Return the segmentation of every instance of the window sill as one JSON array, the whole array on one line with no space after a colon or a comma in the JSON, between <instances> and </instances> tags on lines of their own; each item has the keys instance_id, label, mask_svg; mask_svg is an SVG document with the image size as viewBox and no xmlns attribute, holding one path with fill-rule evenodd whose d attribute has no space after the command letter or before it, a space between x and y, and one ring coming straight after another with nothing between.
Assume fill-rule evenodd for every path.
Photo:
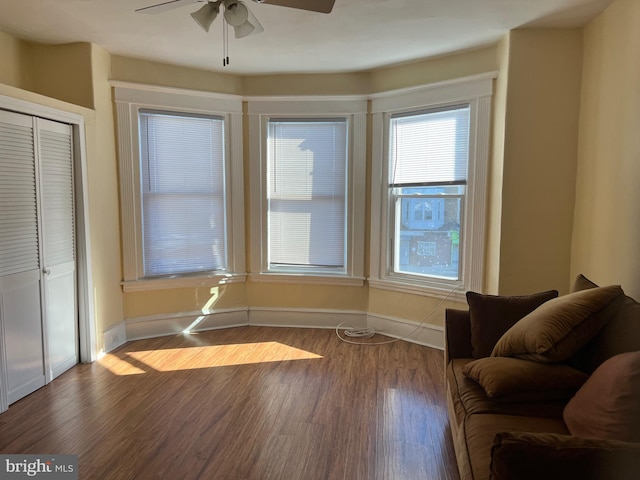
<instances>
[{"instance_id":1,"label":"window sill","mask_svg":"<svg viewBox=\"0 0 640 480\"><path fill-rule=\"evenodd\" d=\"M332 285L341 286L355 286L360 287L364 285L365 277L334 276L314 274L286 273L259 273L249 275L250 281L255 282L281 283L296 284Z\"/></svg>"},{"instance_id":2,"label":"window sill","mask_svg":"<svg viewBox=\"0 0 640 480\"><path fill-rule=\"evenodd\" d=\"M466 290L463 285L429 285L417 283L402 279L388 278L382 279L369 278L368 283L370 287L382 290L393 291L403 293L439 298L447 298L452 301L460 302L466 304Z\"/></svg>"},{"instance_id":3,"label":"window sill","mask_svg":"<svg viewBox=\"0 0 640 480\"><path fill-rule=\"evenodd\" d=\"M147 291L168 289L181 288L191 288L215 286L234 283L244 283L246 280L246 274L230 274L226 275L194 276L181 276L134 280L120 282L125 293L130 292Z\"/></svg>"}]
</instances>

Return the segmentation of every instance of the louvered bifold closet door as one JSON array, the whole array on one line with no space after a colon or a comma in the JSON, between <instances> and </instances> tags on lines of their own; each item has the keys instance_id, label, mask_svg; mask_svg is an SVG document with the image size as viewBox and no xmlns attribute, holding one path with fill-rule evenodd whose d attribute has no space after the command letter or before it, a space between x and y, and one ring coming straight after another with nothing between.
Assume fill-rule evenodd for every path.
<instances>
[{"instance_id":1,"label":"louvered bifold closet door","mask_svg":"<svg viewBox=\"0 0 640 480\"><path fill-rule=\"evenodd\" d=\"M49 381L76 364L78 356L76 306L74 219L72 133L70 125L39 119L37 125L40 171L42 231L43 247L43 281L45 292L44 312L46 347Z\"/></svg>"},{"instance_id":2,"label":"louvered bifold closet door","mask_svg":"<svg viewBox=\"0 0 640 480\"><path fill-rule=\"evenodd\" d=\"M6 388L10 404L42 386L45 382L42 340L40 265L36 173L33 118L0 110L0 323L4 334L0 346L4 348L6 367Z\"/></svg>"}]
</instances>

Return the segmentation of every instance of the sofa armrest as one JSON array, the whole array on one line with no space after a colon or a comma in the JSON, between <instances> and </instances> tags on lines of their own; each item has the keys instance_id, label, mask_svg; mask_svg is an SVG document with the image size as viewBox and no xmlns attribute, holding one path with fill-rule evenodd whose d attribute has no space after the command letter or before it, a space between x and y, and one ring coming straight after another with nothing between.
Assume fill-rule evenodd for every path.
<instances>
[{"instance_id":1,"label":"sofa armrest","mask_svg":"<svg viewBox=\"0 0 640 480\"><path fill-rule=\"evenodd\" d=\"M472 356L471 333L471 329L469 312L465 310L453 309L448 308L445 312L445 364L448 364L452 359L461 358L469 358Z\"/></svg>"},{"instance_id":2,"label":"sofa armrest","mask_svg":"<svg viewBox=\"0 0 640 480\"><path fill-rule=\"evenodd\" d=\"M637 479L640 466L640 444L605 440L589 439L565 435L545 433L504 432L495 435L491 452L491 480L540 480L564 480L572 478L583 480L628 480Z\"/></svg>"}]
</instances>

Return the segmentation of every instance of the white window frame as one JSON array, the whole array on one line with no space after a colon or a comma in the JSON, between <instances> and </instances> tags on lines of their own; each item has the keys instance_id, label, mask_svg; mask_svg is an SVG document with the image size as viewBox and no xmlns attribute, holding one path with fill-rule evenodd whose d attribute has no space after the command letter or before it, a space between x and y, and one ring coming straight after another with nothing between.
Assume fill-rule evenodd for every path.
<instances>
[{"instance_id":1,"label":"white window frame","mask_svg":"<svg viewBox=\"0 0 640 480\"><path fill-rule=\"evenodd\" d=\"M118 135L121 199L121 217L123 260L124 292L186 287L213 286L223 283L245 282L246 277L244 219L243 139L242 126L242 97L238 96L188 90L133 84L125 82L112 82L115 94ZM139 110L154 110L187 114L192 113L224 117L225 131L225 187L227 254L225 272L175 275L151 278L144 278L143 257L143 232L141 203L142 197L140 177L141 167L140 155L139 120Z\"/></svg>"},{"instance_id":2,"label":"white window frame","mask_svg":"<svg viewBox=\"0 0 640 480\"><path fill-rule=\"evenodd\" d=\"M257 281L288 283L343 284L360 286L364 284L365 200L366 153L366 122L367 102L366 97L350 96L346 97L249 97L247 112L249 117L251 189L251 267L250 280ZM270 118L279 119L303 119L346 118L348 126L347 190L346 203L346 257L345 268L340 272L312 268L270 269L268 259L267 162L268 123Z\"/></svg>"},{"instance_id":3,"label":"white window frame","mask_svg":"<svg viewBox=\"0 0 640 480\"><path fill-rule=\"evenodd\" d=\"M491 102L495 72L429 85L372 95L372 162L370 274L369 283L374 288L437 296L444 296L455 290L454 298L461 298L465 290L483 291L485 246L485 233L487 186L491 114ZM393 242L394 233L392 196L389 189L389 128L391 115L424 111L428 109L459 106L467 103L470 108L469 157L464 212L461 229L460 260L462 264L460 281L455 281L426 276L394 272L393 267Z\"/></svg>"}]
</instances>

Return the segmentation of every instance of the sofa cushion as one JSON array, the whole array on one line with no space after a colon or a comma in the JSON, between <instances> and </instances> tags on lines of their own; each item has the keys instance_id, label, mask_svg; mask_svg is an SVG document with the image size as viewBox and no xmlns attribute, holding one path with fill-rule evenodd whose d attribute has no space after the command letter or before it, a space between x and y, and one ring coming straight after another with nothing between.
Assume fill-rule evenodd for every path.
<instances>
[{"instance_id":1,"label":"sofa cushion","mask_svg":"<svg viewBox=\"0 0 640 480\"><path fill-rule=\"evenodd\" d=\"M491 452L491 463L490 467L492 480L564 480L569 479L592 480L636 480L640 466L640 444L610 441L606 442L550 433L502 432L494 437Z\"/></svg>"},{"instance_id":2,"label":"sofa cushion","mask_svg":"<svg viewBox=\"0 0 640 480\"><path fill-rule=\"evenodd\" d=\"M583 384L587 378L586 374L566 364L551 364L506 357L488 357L468 363L463 367L463 373L468 377L478 382L489 397L496 398L510 396L512 401L517 397L525 400L530 396L539 396L543 391L548 398L569 399Z\"/></svg>"},{"instance_id":3,"label":"sofa cushion","mask_svg":"<svg viewBox=\"0 0 640 480\"><path fill-rule=\"evenodd\" d=\"M500 432L524 432L568 434L566 427L561 419L554 419L523 416L501 415L473 415L466 420L465 431L465 438L474 480L488 480L490 476L491 450L494 437ZM511 480L518 479L520 477L511 477Z\"/></svg>"},{"instance_id":4,"label":"sofa cushion","mask_svg":"<svg viewBox=\"0 0 640 480\"><path fill-rule=\"evenodd\" d=\"M468 291L466 295L469 307L471 330L472 357L477 358L488 357L500 337L519 320L547 301L558 296L558 291L552 290L524 296L502 296L486 295Z\"/></svg>"},{"instance_id":5,"label":"sofa cushion","mask_svg":"<svg viewBox=\"0 0 640 480\"><path fill-rule=\"evenodd\" d=\"M629 352L612 357L595 370L584 385L569 402L564 410L563 417L571 433L576 436L623 441L640 442L640 352Z\"/></svg>"},{"instance_id":6,"label":"sofa cushion","mask_svg":"<svg viewBox=\"0 0 640 480\"><path fill-rule=\"evenodd\" d=\"M479 384L464 374L463 370L466 365L475 359L455 359L448 365L446 373L447 384L451 398L455 419L449 419L461 423L466 416L478 414L522 415L536 417L561 418L564 407L573 392L567 393L560 400L556 392L543 391L535 392L528 392L524 395L513 394L495 398L490 398Z\"/></svg>"},{"instance_id":7,"label":"sofa cushion","mask_svg":"<svg viewBox=\"0 0 640 480\"><path fill-rule=\"evenodd\" d=\"M570 360L573 365L588 373L592 372L606 360L618 354L640 350L640 304L624 294L611 303L602 314L608 318L603 328L594 339L590 342Z\"/></svg>"},{"instance_id":8,"label":"sofa cushion","mask_svg":"<svg viewBox=\"0 0 640 480\"><path fill-rule=\"evenodd\" d=\"M562 362L567 360L592 339L604 325L608 317L602 314L606 306L623 294L620 285L594 288L575 292L548 301L526 316L509 329L500 339L492 352L492 356L514 357L523 359L546 362Z\"/></svg>"},{"instance_id":9,"label":"sofa cushion","mask_svg":"<svg viewBox=\"0 0 640 480\"><path fill-rule=\"evenodd\" d=\"M590 374L606 360L618 354L640 350L640 304L626 295L622 295L608 305L602 313L607 319L604 326L594 339L570 359L570 363L577 368ZM598 287L598 285L580 273L575 281L571 291L577 291Z\"/></svg>"},{"instance_id":10,"label":"sofa cushion","mask_svg":"<svg viewBox=\"0 0 640 480\"><path fill-rule=\"evenodd\" d=\"M599 287L600 286L592 281L582 274L578 274L572 286L571 292L575 292Z\"/></svg>"}]
</instances>

